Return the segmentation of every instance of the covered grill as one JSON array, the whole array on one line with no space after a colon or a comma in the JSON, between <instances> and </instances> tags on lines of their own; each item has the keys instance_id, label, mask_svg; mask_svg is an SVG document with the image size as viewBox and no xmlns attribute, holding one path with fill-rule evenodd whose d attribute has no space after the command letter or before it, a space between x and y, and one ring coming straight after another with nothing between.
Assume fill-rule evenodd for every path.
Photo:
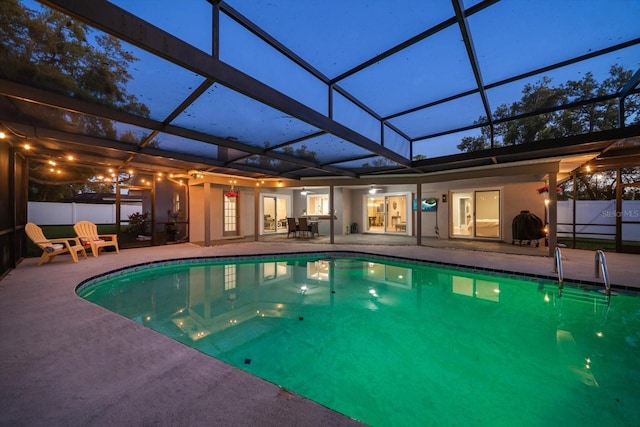
<instances>
[{"instance_id":1,"label":"covered grill","mask_svg":"<svg viewBox=\"0 0 640 427\"><path fill-rule=\"evenodd\" d=\"M536 247L539 247L538 239L543 238L546 236L544 229L544 223L539 217L531 213L527 210L522 210L513 220L512 224L513 244L518 240L521 246L526 240L526 244L529 245L534 241L536 242Z\"/></svg>"}]
</instances>

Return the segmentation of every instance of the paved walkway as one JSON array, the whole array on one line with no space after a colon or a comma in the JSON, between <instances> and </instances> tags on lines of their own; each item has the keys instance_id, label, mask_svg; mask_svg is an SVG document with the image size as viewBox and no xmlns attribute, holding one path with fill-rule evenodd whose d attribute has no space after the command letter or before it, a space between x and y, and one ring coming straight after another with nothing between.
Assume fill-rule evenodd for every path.
<instances>
[{"instance_id":1,"label":"paved walkway","mask_svg":"<svg viewBox=\"0 0 640 427\"><path fill-rule=\"evenodd\" d=\"M119 425L347 426L359 423L210 357L147 328L79 298L75 293L75 286L84 279L133 264L165 259L227 255L270 254L324 250L345 250L452 263L553 277L553 259L544 255L545 249L531 248L531 254L507 254L494 251L444 247L443 242L421 247L407 244L386 242L375 245L327 245L287 239L279 241L249 242L204 247L192 244L180 244L124 250L119 254L109 253L74 264L69 256L60 256L52 263L38 267L36 258L25 260L0 281L0 425L27 425L31 426L74 425L108 426ZM606 253L612 282L617 285L640 288L639 255ZM566 280L594 281L594 252L564 249L563 260Z\"/></svg>"}]
</instances>

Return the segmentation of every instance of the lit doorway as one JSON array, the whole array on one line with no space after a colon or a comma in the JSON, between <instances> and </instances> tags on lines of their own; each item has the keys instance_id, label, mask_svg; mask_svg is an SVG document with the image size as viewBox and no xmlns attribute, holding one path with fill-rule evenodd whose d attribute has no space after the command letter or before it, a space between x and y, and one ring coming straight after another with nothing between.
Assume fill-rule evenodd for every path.
<instances>
[{"instance_id":1,"label":"lit doorway","mask_svg":"<svg viewBox=\"0 0 640 427\"><path fill-rule=\"evenodd\" d=\"M451 193L451 237L481 238L500 239L500 190L470 190L468 191L455 191Z\"/></svg>"},{"instance_id":2,"label":"lit doorway","mask_svg":"<svg viewBox=\"0 0 640 427\"><path fill-rule=\"evenodd\" d=\"M289 203L288 198L284 196L268 195L263 195L262 200L263 221L262 228L262 233L267 234L278 233L287 231L287 215Z\"/></svg>"},{"instance_id":3,"label":"lit doorway","mask_svg":"<svg viewBox=\"0 0 640 427\"><path fill-rule=\"evenodd\" d=\"M367 195L365 199L366 213L364 224L366 232L377 233L390 233L407 234L408 227L409 209L408 201L411 198L406 194L381 194L377 195Z\"/></svg>"}]
</instances>

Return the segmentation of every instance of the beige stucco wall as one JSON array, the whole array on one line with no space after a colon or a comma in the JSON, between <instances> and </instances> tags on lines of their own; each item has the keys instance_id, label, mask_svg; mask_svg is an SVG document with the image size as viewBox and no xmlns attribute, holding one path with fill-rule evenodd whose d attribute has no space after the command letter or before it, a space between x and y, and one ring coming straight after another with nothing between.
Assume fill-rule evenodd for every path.
<instances>
[{"instance_id":1,"label":"beige stucco wall","mask_svg":"<svg viewBox=\"0 0 640 427\"><path fill-rule=\"evenodd\" d=\"M412 234L415 235L416 221L420 214L422 221L422 237L436 238L436 225L441 239L450 239L449 223L450 207L450 192L464 190L501 190L501 241L512 242L512 219L523 210L528 210L544 220L544 198L535 190L543 184L535 182L488 184L473 180L462 180L445 183L423 184L421 198L437 198L439 207L436 212L412 211ZM364 189L336 188L334 191L336 216L335 225L335 235L347 233L347 227L354 222L358 223L359 232L363 233L362 219L363 215L362 196L368 191ZM202 242L206 239L204 233L205 195L203 186L191 186L189 202L190 212L190 242ZM255 234L254 198L253 189L239 189L241 194L239 200L240 219L239 236L251 236ZM210 240L223 239L222 219L222 207L225 188L211 185L210 198ZM270 191L290 194L292 198L292 216L301 211L306 204L299 190L279 189ZM385 192L411 192L415 198L416 185L386 186ZM329 235L329 221L320 221L320 232L324 235ZM328 194L329 189L315 190L315 194ZM448 201L442 200L444 195Z\"/></svg>"},{"instance_id":2,"label":"beige stucco wall","mask_svg":"<svg viewBox=\"0 0 640 427\"><path fill-rule=\"evenodd\" d=\"M205 241L205 193L204 186L198 185L190 187L189 201L190 223L189 241L201 243ZM220 240L228 237L224 236L222 216L223 216L223 201L224 193L228 188L212 185L210 189L209 204L210 214L209 218L210 236L210 240ZM240 216L239 219L239 236L249 236L254 235L255 231L254 199L253 190L248 190L240 188L235 188L240 194L238 199Z\"/></svg>"}]
</instances>

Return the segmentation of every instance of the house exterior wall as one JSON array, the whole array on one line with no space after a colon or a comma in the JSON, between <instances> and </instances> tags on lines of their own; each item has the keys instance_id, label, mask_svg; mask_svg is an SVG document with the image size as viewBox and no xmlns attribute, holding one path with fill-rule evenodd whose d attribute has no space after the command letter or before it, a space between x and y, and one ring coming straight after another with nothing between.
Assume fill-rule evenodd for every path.
<instances>
[{"instance_id":1,"label":"house exterior wall","mask_svg":"<svg viewBox=\"0 0 640 427\"><path fill-rule=\"evenodd\" d=\"M204 240L204 188L201 186L191 186L189 192L190 192L189 203L190 220L189 229L189 242L203 242Z\"/></svg>"},{"instance_id":2,"label":"house exterior wall","mask_svg":"<svg viewBox=\"0 0 640 427\"><path fill-rule=\"evenodd\" d=\"M189 231L189 242L205 242L205 192L203 186L190 186L189 206L190 218ZM209 218L210 240L219 240L229 238L228 236L224 236L223 221L224 192L228 190L227 188L212 185L210 190L209 205ZM244 237L255 234L255 217L254 198L253 191L235 188L240 194L238 198L239 221L238 226L238 236Z\"/></svg>"},{"instance_id":3,"label":"house exterior wall","mask_svg":"<svg viewBox=\"0 0 640 427\"><path fill-rule=\"evenodd\" d=\"M448 193L448 189L443 187L433 188L429 188L425 189L423 186L421 197L417 199L426 198L435 198L438 200L437 209L435 212L430 212L414 211L414 215L416 216L420 215L422 222L422 237L433 237L448 238L449 210ZM443 194L447 196L447 202L443 202Z\"/></svg>"},{"instance_id":4,"label":"house exterior wall","mask_svg":"<svg viewBox=\"0 0 640 427\"><path fill-rule=\"evenodd\" d=\"M540 188L540 183L518 183L516 184L505 184L503 194L503 212L501 224L502 232L502 240L506 242L512 242L513 238L512 227L513 218L525 209L534 214L544 221L545 215L545 210L544 197L536 192L536 188Z\"/></svg>"},{"instance_id":5,"label":"house exterior wall","mask_svg":"<svg viewBox=\"0 0 640 427\"><path fill-rule=\"evenodd\" d=\"M488 185L478 184L471 180L466 180L447 183L440 183L423 185L421 198L438 198L438 207L436 212L421 212L422 220L422 237L436 237L435 229L438 225L439 237L446 239L450 236L449 226L450 220L450 192L464 190L501 190L501 220L500 235L502 241L512 242L512 219L523 210L527 210L543 219L545 210L544 198L535 191L540 186L540 182L516 183L507 183L496 185ZM443 195L447 195L447 202L443 202Z\"/></svg>"}]
</instances>

